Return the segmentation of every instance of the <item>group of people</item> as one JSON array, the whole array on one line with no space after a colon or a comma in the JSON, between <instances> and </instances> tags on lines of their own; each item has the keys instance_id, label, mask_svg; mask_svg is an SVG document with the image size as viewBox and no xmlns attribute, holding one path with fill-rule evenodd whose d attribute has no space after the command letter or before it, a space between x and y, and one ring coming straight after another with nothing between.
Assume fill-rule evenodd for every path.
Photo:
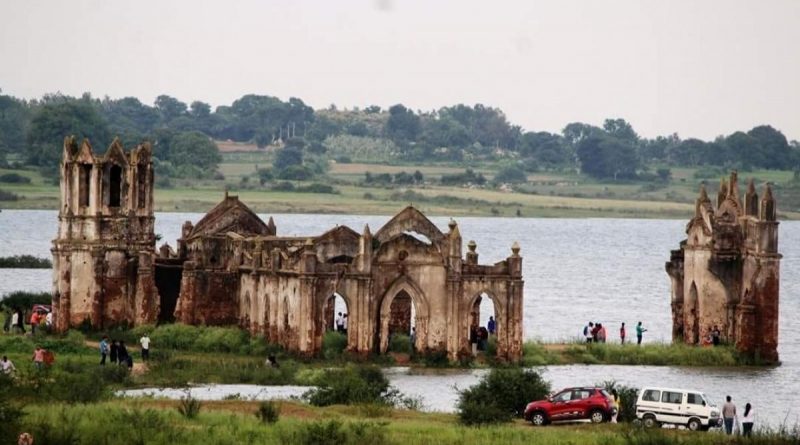
<instances>
[{"instance_id":1,"label":"group of people","mask_svg":"<svg viewBox=\"0 0 800 445\"><path fill-rule=\"evenodd\" d=\"M133 358L122 340L118 341L114 339L109 340L109 336L103 336L99 344L100 360L100 365L105 365L107 357L114 364L118 364L129 368L133 368ZM139 340L141 347L141 357L143 361L149 360L150 345L151 340L146 332Z\"/></svg>"},{"instance_id":2,"label":"group of people","mask_svg":"<svg viewBox=\"0 0 800 445\"><path fill-rule=\"evenodd\" d=\"M478 324L473 324L470 328L469 339L473 356L477 355L478 351L487 351L488 341L490 336L495 335L496 331L496 322L493 316L490 316L486 327L476 325Z\"/></svg>"},{"instance_id":3,"label":"group of people","mask_svg":"<svg viewBox=\"0 0 800 445\"><path fill-rule=\"evenodd\" d=\"M724 426L726 434L731 435L734 433L734 427L737 423L738 417L736 406L732 401L732 398L729 394L726 398L726 402L722 408L722 414ZM755 413L751 404L747 402L741 420L741 434L746 437L750 437L752 434L753 427L755 420Z\"/></svg>"},{"instance_id":4,"label":"group of people","mask_svg":"<svg viewBox=\"0 0 800 445\"><path fill-rule=\"evenodd\" d=\"M3 330L5 333L26 334L25 323L25 314L20 308L7 310L6 312ZM53 317L52 312L40 310L33 310L29 322L31 328L31 332L35 335L37 330L43 328L50 333L53 323Z\"/></svg>"},{"instance_id":5,"label":"group of people","mask_svg":"<svg viewBox=\"0 0 800 445\"><path fill-rule=\"evenodd\" d=\"M702 346L719 346L721 343L721 332L718 326L714 325L713 328L708 331L707 335L703 337L702 342Z\"/></svg>"},{"instance_id":6,"label":"group of people","mask_svg":"<svg viewBox=\"0 0 800 445\"><path fill-rule=\"evenodd\" d=\"M596 323L591 321L583 328L583 335L587 343L606 343L607 337L607 332L605 326L598 322ZM642 344L643 333L647 331L643 326L641 321L639 321L636 327L637 344ZM627 333L625 323L622 321L619 331L620 342L624 345L626 341L626 335Z\"/></svg>"},{"instance_id":7,"label":"group of people","mask_svg":"<svg viewBox=\"0 0 800 445\"><path fill-rule=\"evenodd\" d=\"M336 331L345 335L347 335L348 323L348 314L346 313L339 312L337 316L335 321L336 327Z\"/></svg>"}]
</instances>

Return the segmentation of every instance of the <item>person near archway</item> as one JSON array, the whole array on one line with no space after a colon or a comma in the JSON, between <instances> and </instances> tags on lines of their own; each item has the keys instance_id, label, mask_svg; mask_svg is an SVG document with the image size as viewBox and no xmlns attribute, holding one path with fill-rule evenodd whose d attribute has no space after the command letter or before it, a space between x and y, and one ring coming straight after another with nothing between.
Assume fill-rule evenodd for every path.
<instances>
[{"instance_id":1,"label":"person near archway","mask_svg":"<svg viewBox=\"0 0 800 445\"><path fill-rule=\"evenodd\" d=\"M342 327L343 327L342 332L345 336L347 335L348 327L348 314L346 313L343 314L343 318Z\"/></svg>"},{"instance_id":2,"label":"person near archway","mask_svg":"<svg viewBox=\"0 0 800 445\"><path fill-rule=\"evenodd\" d=\"M495 321L493 316L490 316L489 319L487 326L489 335L495 335L496 329L496 321Z\"/></svg>"},{"instance_id":3,"label":"person near archway","mask_svg":"<svg viewBox=\"0 0 800 445\"><path fill-rule=\"evenodd\" d=\"M335 321L336 327L337 332L343 333L344 329L344 319L341 312L339 312Z\"/></svg>"},{"instance_id":4,"label":"person near archway","mask_svg":"<svg viewBox=\"0 0 800 445\"><path fill-rule=\"evenodd\" d=\"M473 356L477 355L478 335L478 329L477 325L473 324L470 329L469 338L469 342L470 340L472 354Z\"/></svg>"}]
</instances>

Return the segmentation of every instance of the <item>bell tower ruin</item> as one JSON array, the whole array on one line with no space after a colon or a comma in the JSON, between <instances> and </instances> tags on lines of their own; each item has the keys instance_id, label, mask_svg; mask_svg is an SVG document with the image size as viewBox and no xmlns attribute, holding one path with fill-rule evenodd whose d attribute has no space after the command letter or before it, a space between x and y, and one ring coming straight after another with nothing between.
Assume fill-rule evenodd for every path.
<instances>
[{"instance_id":1,"label":"bell tower ruin","mask_svg":"<svg viewBox=\"0 0 800 445\"><path fill-rule=\"evenodd\" d=\"M62 161L60 165L60 190L59 227L57 237L53 242L53 300L56 330L61 331L87 322L96 328L124 324L130 325L154 321L158 311L158 297L153 277L153 262L155 255L152 149L148 142L125 152L119 140L115 139L103 156L94 155L88 139L79 144L73 136L64 140Z\"/></svg>"},{"instance_id":2,"label":"bell tower ruin","mask_svg":"<svg viewBox=\"0 0 800 445\"><path fill-rule=\"evenodd\" d=\"M752 357L771 362L778 362L779 283L781 255L778 251L778 227L776 203L770 185L766 184L760 201L752 179L749 183L742 202L739 195L737 172L732 172L728 181L722 179L716 199L716 209L703 186L696 201L695 212L686 229L687 238L681 242L679 250L672 250L670 261L666 263L666 270L672 281L673 340L698 345L717 326L723 340L735 345L737 350Z\"/></svg>"}]
</instances>

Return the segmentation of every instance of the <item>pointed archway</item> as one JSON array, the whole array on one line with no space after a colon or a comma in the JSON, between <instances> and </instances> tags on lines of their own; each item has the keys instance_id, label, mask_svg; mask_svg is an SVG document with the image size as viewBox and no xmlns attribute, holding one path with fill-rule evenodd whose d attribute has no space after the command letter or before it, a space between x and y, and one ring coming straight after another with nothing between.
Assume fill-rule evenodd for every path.
<instances>
[{"instance_id":1,"label":"pointed archway","mask_svg":"<svg viewBox=\"0 0 800 445\"><path fill-rule=\"evenodd\" d=\"M380 327L379 342L379 353L386 353L389 345L389 337L393 332L402 333L406 335L410 334L412 325L416 330L414 346L414 350L423 351L429 348L427 329L429 317L429 304L423 291L413 280L406 276L402 276L393 282L382 297L378 313L378 322Z\"/></svg>"},{"instance_id":2,"label":"pointed archway","mask_svg":"<svg viewBox=\"0 0 800 445\"><path fill-rule=\"evenodd\" d=\"M504 351L506 347L506 332L501 332L502 311L496 297L485 290L474 295L467 306L469 312L467 318L468 322L464 334L470 347L473 334L473 328L479 331L485 331L488 337L484 343L478 342L477 347L477 352L485 352L489 339L493 336L496 343L495 354L499 355L500 351ZM490 326L490 321L494 322Z\"/></svg>"}]
</instances>

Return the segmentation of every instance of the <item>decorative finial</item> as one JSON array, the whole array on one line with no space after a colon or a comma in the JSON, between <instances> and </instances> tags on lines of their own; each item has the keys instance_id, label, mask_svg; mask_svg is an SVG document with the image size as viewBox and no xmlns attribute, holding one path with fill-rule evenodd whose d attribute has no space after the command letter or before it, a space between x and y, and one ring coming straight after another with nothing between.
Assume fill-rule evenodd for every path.
<instances>
[{"instance_id":1,"label":"decorative finial","mask_svg":"<svg viewBox=\"0 0 800 445\"><path fill-rule=\"evenodd\" d=\"M448 224L448 228L449 227L451 231L455 228L457 224L455 220L452 218L451 218Z\"/></svg>"},{"instance_id":2,"label":"decorative finial","mask_svg":"<svg viewBox=\"0 0 800 445\"><path fill-rule=\"evenodd\" d=\"M751 177L748 183L747 194L750 195L755 194L756 192L754 181Z\"/></svg>"},{"instance_id":3,"label":"decorative finial","mask_svg":"<svg viewBox=\"0 0 800 445\"><path fill-rule=\"evenodd\" d=\"M702 182L700 186L699 197L700 201L705 201L709 200L705 184L705 182Z\"/></svg>"},{"instance_id":4,"label":"decorative finial","mask_svg":"<svg viewBox=\"0 0 800 445\"><path fill-rule=\"evenodd\" d=\"M468 243L468 247L470 251L474 253L475 252L477 247L477 243L473 240L470 240Z\"/></svg>"},{"instance_id":5,"label":"decorative finial","mask_svg":"<svg viewBox=\"0 0 800 445\"><path fill-rule=\"evenodd\" d=\"M518 242L516 240L512 245L511 249L514 256L516 256L519 254L520 250L520 246Z\"/></svg>"}]
</instances>

